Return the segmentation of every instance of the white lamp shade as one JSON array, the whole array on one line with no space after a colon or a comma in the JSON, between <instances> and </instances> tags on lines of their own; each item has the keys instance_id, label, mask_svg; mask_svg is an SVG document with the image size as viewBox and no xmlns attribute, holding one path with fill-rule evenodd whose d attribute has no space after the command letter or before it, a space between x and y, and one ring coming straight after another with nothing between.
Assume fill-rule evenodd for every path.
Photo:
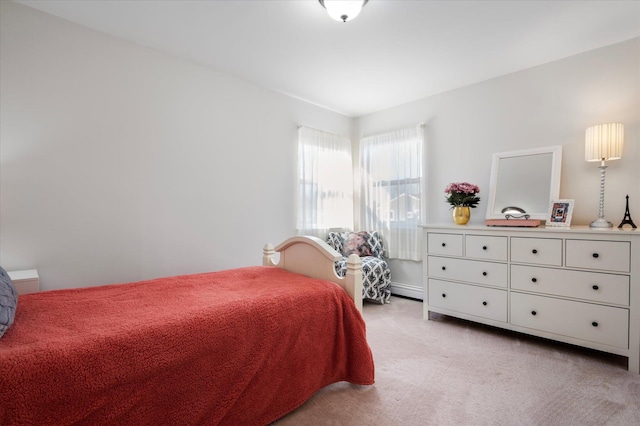
<instances>
[{"instance_id":1,"label":"white lamp shade","mask_svg":"<svg viewBox=\"0 0 640 426\"><path fill-rule=\"evenodd\" d=\"M357 17L364 5L368 1L362 0L325 0L320 3L322 3L330 17L338 21L344 22L349 21Z\"/></svg>"},{"instance_id":2,"label":"white lamp shade","mask_svg":"<svg viewBox=\"0 0 640 426\"><path fill-rule=\"evenodd\" d=\"M609 123L594 126L587 128L585 138L585 161L600 161L620 159L622 156L624 141L624 127L622 123Z\"/></svg>"}]
</instances>

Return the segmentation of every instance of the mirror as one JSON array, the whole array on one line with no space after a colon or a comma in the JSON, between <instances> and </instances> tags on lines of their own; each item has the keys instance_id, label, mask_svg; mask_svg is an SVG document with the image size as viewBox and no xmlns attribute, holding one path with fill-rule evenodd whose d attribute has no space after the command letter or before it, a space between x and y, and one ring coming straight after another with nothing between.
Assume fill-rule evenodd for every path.
<instances>
[{"instance_id":1,"label":"mirror","mask_svg":"<svg viewBox=\"0 0 640 426\"><path fill-rule=\"evenodd\" d=\"M516 213L521 209L532 219L546 220L550 201L559 198L559 194L562 146L548 147L506 152L493 154L490 182L489 196L486 217L488 219L505 219L505 213Z\"/></svg>"}]
</instances>

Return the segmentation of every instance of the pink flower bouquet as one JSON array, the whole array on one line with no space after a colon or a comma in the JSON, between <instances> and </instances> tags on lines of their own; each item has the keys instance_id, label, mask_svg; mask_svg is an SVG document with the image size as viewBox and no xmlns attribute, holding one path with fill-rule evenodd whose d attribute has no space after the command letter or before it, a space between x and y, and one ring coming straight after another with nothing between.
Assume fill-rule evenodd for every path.
<instances>
[{"instance_id":1,"label":"pink flower bouquet","mask_svg":"<svg viewBox=\"0 0 640 426\"><path fill-rule=\"evenodd\" d=\"M444 192L447 194L446 200L452 207L467 206L475 209L477 202L478 204L481 199L475 195L480 192L479 186L465 182L460 183L451 183L446 187Z\"/></svg>"}]
</instances>

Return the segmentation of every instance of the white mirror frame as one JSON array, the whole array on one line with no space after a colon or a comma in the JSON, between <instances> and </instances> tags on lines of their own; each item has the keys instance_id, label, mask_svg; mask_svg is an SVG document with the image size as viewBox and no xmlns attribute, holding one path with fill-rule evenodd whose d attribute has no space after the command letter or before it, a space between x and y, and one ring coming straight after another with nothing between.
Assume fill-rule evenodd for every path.
<instances>
[{"instance_id":1,"label":"white mirror frame","mask_svg":"<svg viewBox=\"0 0 640 426\"><path fill-rule=\"evenodd\" d=\"M551 154L551 172L549 192L549 199L544 202L545 207L544 211L526 212L530 219L535 219L546 220L548 213L547 208L550 201L559 198L560 178L562 155L562 146L553 146L523 150L498 153L493 154L490 181L489 195L486 214L486 219L505 219L505 213L496 212L496 191L498 187L498 178L500 174L500 166L506 159L517 157L525 157L542 154ZM512 177L514 180L518 180L524 187L533 183L525 181L525 178ZM508 207L506 206L500 206L497 208ZM531 178L526 179L531 181Z\"/></svg>"}]
</instances>

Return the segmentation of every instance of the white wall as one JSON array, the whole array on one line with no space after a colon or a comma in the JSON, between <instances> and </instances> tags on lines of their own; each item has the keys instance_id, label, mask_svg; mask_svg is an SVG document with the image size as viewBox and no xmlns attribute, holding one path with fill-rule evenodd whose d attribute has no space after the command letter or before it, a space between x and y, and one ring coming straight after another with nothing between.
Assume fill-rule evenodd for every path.
<instances>
[{"instance_id":1,"label":"white wall","mask_svg":"<svg viewBox=\"0 0 640 426\"><path fill-rule=\"evenodd\" d=\"M486 210L492 153L556 145L563 145L563 154L560 198L576 199L572 225L586 225L598 216L599 192L599 163L585 163L584 158L584 136L587 126L619 120L625 124L625 139L624 158L607 163L605 216L617 226L623 218L626 194L630 195L630 212L636 224L640 226L640 37L632 40L438 95L362 117L357 120L357 135L364 136L425 122L427 139L428 199L427 222L451 222L449 206L445 203L443 190L449 182L468 181L481 186L481 203L472 212L471 223L483 223ZM421 286L421 266L412 262L392 262L393 282Z\"/></svg>"},{"instance_id":2,"label":"white wall","mask_svg":"<svg viewBox=\"0 0 640 426\"><path fill-rule=\"evenodd\" d=\"M38 268L43 289L65 288L144 279L259 264L264 242L278 243L295 232L296 126L300 124L348 136L353 129L352 119L264 89L232 77L56 18L23 6L2 1L0 29L0 264L7 270Z\"/></svg>"}]
</instances>

